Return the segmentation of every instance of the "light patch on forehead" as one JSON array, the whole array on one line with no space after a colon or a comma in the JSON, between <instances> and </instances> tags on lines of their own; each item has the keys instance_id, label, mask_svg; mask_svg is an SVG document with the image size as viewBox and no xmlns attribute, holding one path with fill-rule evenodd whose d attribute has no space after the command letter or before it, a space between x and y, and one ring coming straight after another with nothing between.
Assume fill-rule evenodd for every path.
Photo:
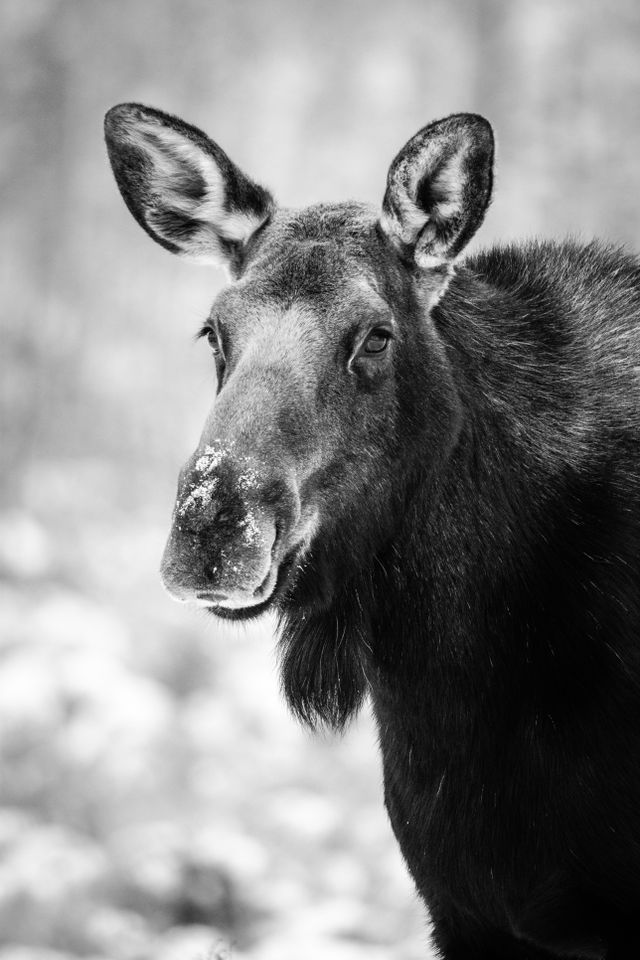
<instances>
[{"instance_id":1,"label":"light patch on forehead","mask_svg":"<svg viewBox=\"0 0 640 960\"><path fill-rule=\"evenodd\" d=\"M280 304L271 299L266 301L260 299L259 295L251 297L249 289L243 296L216 302L211 316L218 320L220 327L227 335L232 351L238 356L236 375L240 376L243 371L248 374L253 385L259 383L263 371L268 370L272 374L275 367L279 368L299 386L303 386L315 369L317 362L317 347L323 343L323 325L321 315L309 304L305 304L302 299L290 305ZM244 401L244 411L253 401L252 392L248 391Z\"/></svg>"},{"instance_id":2,"label":"light patch on forehead","mask_svg":"<svg viewBox=\"0 0 640 960\"><path fill-rule=\"evenodd\" d=\"M352 305L354 309L363 310L367 312L380 313L390 313L390 308L384 299L375 288L372 282L363 277L359 277L348 284L346 301L342 301L342 306L346 303Z\"/></svg>"}]
</instances>

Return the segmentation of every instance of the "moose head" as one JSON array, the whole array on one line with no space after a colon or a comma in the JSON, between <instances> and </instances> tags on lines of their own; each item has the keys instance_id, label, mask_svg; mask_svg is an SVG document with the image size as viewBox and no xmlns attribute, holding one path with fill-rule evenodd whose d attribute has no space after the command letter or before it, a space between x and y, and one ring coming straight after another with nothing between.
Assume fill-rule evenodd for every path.
<instances>
[{"instance_id":1,"label":"moose head","mask_svg":"<svg viewBox=\"0 0 640 960\"><path fill-rule=\"evenodd\" d=\"M474 114L458 114L422 128L392 161L381 210L359 203L319 204L299 211L278 207L269 192L245 176L216 143L191 125L152 108L129 102L110 109L105 122L108 151L117 183L131 214L153 239L172 252L201 263L224 264L232 280L215 300L200 333L213 354L218 391L197 448L181 472L172 526L162 563L162 580L173 598L202 605L221 618L253 618L269 608L296 612L296 625L332 616L337 596L353 583L353 575L376 563L400 523L411 487L435 475L454 444L461 425L459 396L434 312L449 283L456 258L481 223L492 193L493 136L488 122ZM360 698L364 684L352 652L341 652L340 629L333 627L336 676L304 683L318 689L305 695L317 709L339 723ZM294 669L290 653L288 690L299 713L311 713L290 690L303 682L304 664ZM325 643L319 627L314 634L316 651ZM320 704L333 698L335 708Z\"/></svg>"}]
</instances>

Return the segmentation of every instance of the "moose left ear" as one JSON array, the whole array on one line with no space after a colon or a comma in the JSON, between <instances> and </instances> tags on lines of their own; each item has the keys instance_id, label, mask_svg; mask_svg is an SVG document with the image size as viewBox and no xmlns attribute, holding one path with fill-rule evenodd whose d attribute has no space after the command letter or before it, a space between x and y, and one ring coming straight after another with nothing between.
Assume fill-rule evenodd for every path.
<instances>
[{"instance_id":1,"label":"moose left ear","mask_svg":"<svg viewBox=\"0 0 640 960\"><path fill-rule=\"evenodd\" d=\"M395 246L421 269L441 267L455 258L480 226L491 198L493 171L494 140L491 125L481 116L473 114L458 114L433 123L420 130L404 147L392 162L389 172L380 225Z\"/></svg>"},{"instance_id":2,"label":"moose left ear","mask_svg":"<svg viewBox=\"0 0 640 960\"><path fill-rule=\"evenodd\" d=\"M237 272L247 242L272 213L275 205L269 192L252 181L233 163L219 146L198 129L177 118L141 104L125 103L112 108L105 117L105 138L114 175L123 198L132 215L151 237L167 249L189 259L207 263L227 263Z\"/></svg>"}]
</instances>

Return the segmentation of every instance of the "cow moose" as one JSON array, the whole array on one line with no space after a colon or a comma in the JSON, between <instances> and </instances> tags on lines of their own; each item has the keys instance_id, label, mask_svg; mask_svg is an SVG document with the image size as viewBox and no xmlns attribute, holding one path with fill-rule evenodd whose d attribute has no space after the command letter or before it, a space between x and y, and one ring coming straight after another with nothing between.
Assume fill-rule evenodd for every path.
<instances>
[{"instance_id":1,"label":"cow moose","mask_svg":"<svg viewBox=\"0 0 640 960\"><path fill-rule=\"evenodd\" d=\"M640 958L640 262L626 252L598 243L526 241L458 258L484 218L492 193L494 143L490 124L476 114L457 114L430 124L413 136L392 161L381 209L352 202L283 209L199 129L157 110L131 103L115 106L106 116L106 139L116 182L133 217L162 247L191 259L226 265L230 276L201 330L216 363L217 394L196 451L183 468L161 576L173 597L201 605L218 617L242 620L277 611L283 691L294 713L308 724L342 729L369 695L381 744L386 808L409 870L432 918L434 947L444 960L538 960L558 958Z\"/></svg>"}]
</instances>

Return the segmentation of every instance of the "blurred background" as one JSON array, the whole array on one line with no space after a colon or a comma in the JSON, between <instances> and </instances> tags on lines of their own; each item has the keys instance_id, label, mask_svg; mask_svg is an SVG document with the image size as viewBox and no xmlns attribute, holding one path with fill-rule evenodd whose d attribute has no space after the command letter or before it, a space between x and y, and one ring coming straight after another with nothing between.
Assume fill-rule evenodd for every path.
<instances>
[{"instance_id":1,"label":"blurred background","mask_svg":"<svg viewBox=\"0 0 640 960\"><path fill-rule=\"evenodd\" d=\"M225 275L182 263L149 241L127 212L111 177L102 138L102 114L120 100L139 100L180 115L208 131L238 164L287 204L353 197L379 202L389 162L408 137L432 118L463 110L483 112L495 125L499 149L495 200L476 244L534 234L600 236L637 247L640 230L640 6L635 0L342 0L0 0L1 155L0 594L0 960L211 960L232 957L249 960L415 960L428 954L428 928L385 819L375 736L367 711L343 738L308 735L289 717L279 696L271 620L250 629L225 629L198 612L176 606L163 594L157 573L179 466L195 445L213 393L213 370L207 348L192 339Z\"/></svg>"}]
</instances>

